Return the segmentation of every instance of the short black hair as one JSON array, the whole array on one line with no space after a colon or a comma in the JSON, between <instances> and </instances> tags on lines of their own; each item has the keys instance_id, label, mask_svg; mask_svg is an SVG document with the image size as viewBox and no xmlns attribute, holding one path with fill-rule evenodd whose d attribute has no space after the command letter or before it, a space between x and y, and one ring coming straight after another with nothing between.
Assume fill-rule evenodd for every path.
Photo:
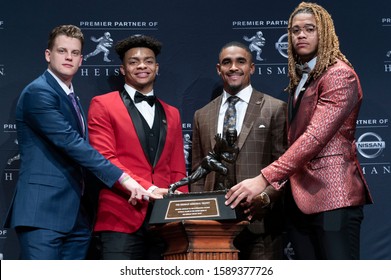
<instances>
[{"instance_id":1,"label":"short black hair","mask_svg":"<svg viewBox=\"0 0 391 280\"><path fill-rule=\"evenodd\" d=\"M221 49L219 53L219 56L218 61L220 58L220 54L221 56L222 51L230 47L238 47L243 49L249 54L252 63L253 59L252 53L248 46L240 42L236 41L232 41L230 42L225 44Z\"/></svg>"},{"instance_id":2,"label":"short black hair","mask_svg":"<svg viewBox=\"0 0 391 280\"><path fill-rule=\"evenodd\" d=\"M163 44L156 39L152 37L144 35L133 35L116 43L115 48L115 49L121 60L122 62L126 52L130 49L140 47L148 48L152 50L157 57L160 52Z\"/></svg>"}]
</instances>

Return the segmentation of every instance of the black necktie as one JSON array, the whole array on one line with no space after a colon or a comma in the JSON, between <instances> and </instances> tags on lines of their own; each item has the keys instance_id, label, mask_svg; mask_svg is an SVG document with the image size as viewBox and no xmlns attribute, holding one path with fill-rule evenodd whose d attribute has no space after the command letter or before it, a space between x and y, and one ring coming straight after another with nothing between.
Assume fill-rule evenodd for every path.
<instances>
[{"instance_id":1,"label":"black necktie","mask_svg":"<svg viewBox=\"0 0 391 280\"><path fill-rule=\"evenodd\" d=\"M240 99L239 97L235 96L231 96L226 100L229 102L228 107L225 113L223 127L223 134L225 138L226 131L229 129L236 129L236 110L235 105Z\"/></svg>"},{"instance_id":2,"label":"black necktie","mask_svg":"<svg viewBox=\"0 0 391 280\"><path fill-rule=\"evenodd\" d=\"M150 96L146 96L146 95L139 93L141 92L136 91L134 99L135 103L138 103L144 101L148 102L148 104L152 107L154 104L156 100L156 97L154 95Z\"/></svg>"}]
</instances>

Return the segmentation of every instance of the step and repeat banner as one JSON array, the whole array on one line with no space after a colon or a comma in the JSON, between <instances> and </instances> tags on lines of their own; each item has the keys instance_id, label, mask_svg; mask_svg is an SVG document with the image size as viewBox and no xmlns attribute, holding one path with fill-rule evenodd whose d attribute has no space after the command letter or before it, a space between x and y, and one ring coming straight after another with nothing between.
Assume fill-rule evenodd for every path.
<instances>
[{"instance_id":1,"label":"step and repeat banner","mask_svg":"<svg viewBox=\"0 0 391 280\"><path fill-rule=\"evenodd\" d=\"M221 93L222 85L215 68L220 48L226 43L234 40L256 47L252 48L256 67L252 80L253 87L287 102L287 94L284 90L288 83L287 72L287 27L289 15L300 1L270 0L217 0L213 1L197 0L101 1L78 1L74 3L38 0L34 1L3 1L0 5L0 123L0 224L2 224L14 190L20 164L15 121L15 107L19 94L26 85L44 72L47 67L44 57L49 31L59 24L74 24L81 28L85 36L84 61L73 81L75 91L87 111L91 97L123 88L123 79L119 71L120 61L115 52L114 43L133 34L144 34L154 36L164 44L159 58L160 70L155 86L156 95L180 109L183 125L184 148L189 170L191 159L191 141L193 113ZM391 111L391 1L366 0L362 1L347 0L343 1L316 1L329 11L333 17L342 50L353 65L360 78L364 92L364 100L357 124L357 143L360 162L376 203L365 207L365 217L362 228L362 259L391 259L391 155L389 145L391 141L390 125ZM18 243L13 229L0 228L0 259L18 259ZM105 49L100 48L97 39L103 37L108 43ZM288 242L285 252L290 252Z\"/></svg>"}]
</instances>

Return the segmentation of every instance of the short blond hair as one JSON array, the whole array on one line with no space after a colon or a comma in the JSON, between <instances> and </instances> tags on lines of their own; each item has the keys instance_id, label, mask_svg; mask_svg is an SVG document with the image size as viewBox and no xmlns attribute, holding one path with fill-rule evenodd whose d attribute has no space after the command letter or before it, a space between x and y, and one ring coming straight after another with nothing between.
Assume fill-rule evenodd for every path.
<instances>
[{"instance_id":1,"label":"short blond hair","mask_svg":"<svg viewBox=\"0 0 391 280\"><path fill-rule=\"evenodd\" d=\"M81 49L83 49L84 43L84 36L80 28L74 25L61 25L56 27L50 32L48 42L48 50L52 50L54 43L55 40L58 36L63 35L73 38L79 39L81 43Z\"/></svg>"}]
</instances>

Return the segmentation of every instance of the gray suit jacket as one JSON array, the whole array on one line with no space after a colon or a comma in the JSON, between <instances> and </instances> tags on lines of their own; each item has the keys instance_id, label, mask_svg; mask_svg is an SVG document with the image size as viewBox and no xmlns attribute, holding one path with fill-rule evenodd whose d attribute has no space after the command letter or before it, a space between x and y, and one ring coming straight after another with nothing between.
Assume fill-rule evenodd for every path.
<instances>
[{"instance_id":1,"label":"gray suit jacket","mask_svg":"<svg viewBox=\"0 0 391 280\"><path fill-rule=\"evenodd\" d=\"M244 119L241 130L238 134L237 144L240 150L235 165L230 167L230 173L235 173L236 183L246 179L254 177L260 174L260 170L268 165L284 153L287 145L286 128L286 116L287 110L286 103L263 93L253 90ZM246 229L247 234L241 234L235 241L237 246L244 255L240 258L249 259L270 259L281 258L282 249L278 242L260 241L264 238L252 240L251 234L266 236L268 235L281 236L283 223L282 204L280 199L276 202L273 202L271 208L259 209L263 218L252 222ZM222 94L205 106L195 112L193 127L192 164L193 170L198 167L201 161L214 146L217 129L219 111L222 100ZM191 192L210 191L215 190L216 172L210 172L205 179L200 180L190 186ZM267 248L268 255L255 248ZM280 195L273 194L273 196L280 197Z\"/></svg>"},{"instance_id":2,"label":"gray suit jacket","mask_svg":"<svg viewBox=\"0 0 391 280\"><path fill-rule=\"evenodd\" d=\"M256 176L260 174L260 170L268 165L279 157L286 150L286 103L263 93L253 90L248 106L241 131L238 134L238 138L237 143L240 150L235 167L236 182ZM193 170L197 167L208 152L212 150L215 143L215 136L217 132L218 114L222 99L222 94L202 108L195 112L193 127L192 152L192 164ZM211 171L206 178L195 183L191 187L191 191L212 191L214 188L216 173Z\"/></svg>"}]
</instances>

